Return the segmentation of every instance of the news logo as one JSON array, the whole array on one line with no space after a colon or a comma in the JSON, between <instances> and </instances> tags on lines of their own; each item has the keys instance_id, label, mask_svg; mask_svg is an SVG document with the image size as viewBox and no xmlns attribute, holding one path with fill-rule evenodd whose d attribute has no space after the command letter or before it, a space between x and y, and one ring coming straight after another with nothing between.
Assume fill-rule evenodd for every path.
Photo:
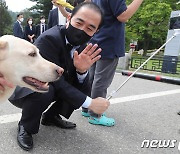
<instances>
[{"instance_id":1,"label":"news logo","mask_svg":"<svg viewBox=\"0 0 180 154\"><path fill-rule=\"evenodd\" d=\"M141 145L141 148L173 148L178 147L178 150L180 150L180 141L178 144L177 140L144 140Z\"/></svg>"}]
</instances>

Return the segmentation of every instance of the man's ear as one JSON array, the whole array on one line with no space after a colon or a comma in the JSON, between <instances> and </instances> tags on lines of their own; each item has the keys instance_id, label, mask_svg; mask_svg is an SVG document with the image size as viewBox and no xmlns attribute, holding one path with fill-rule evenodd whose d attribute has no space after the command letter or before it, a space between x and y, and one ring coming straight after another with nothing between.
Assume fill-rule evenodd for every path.
<instances>
[{"instance_id":1,"label":"man's ear","mask_svg":"<svg viewBox=\"0 0 180 154\"><path fill-rule=\"evenodd\" d=\"M66 27L67 29L69 26L69 25L71 18L71 14L68 14L67 18Z\"/></svg>"},{"instance_id":2,"label":"man's ear","mask_svg":"<svg viewBox=\"0 0 180 154\"><path fill-rule=\"evenodd\" d=\"M99 28L98 28L95 33L99 32Z\"/></svg>"},{"instance_id":3,"label":"man's ear","mask_svg":"<svg viewBox=\"0 0 180 154\"><path fill-rule=\"evenodd\" d=\"M8 42L0 39L0 60L2 60L6 57L8 50Z\"/></svg>"},{"instance_id":4,"label":"man's ear","mask_svg":"<svg viewBox=\"0 0 180 154\"><path fill-rule=\"evenodd\" d=\"M93 37L99 30L98 28L96 31L92 36Z\"/></svg>"},{"instance_id":5,"label":"man's ear","mask_svg":"<svg viewBox=\"0 0 180 154\"><path fill-rule=\"evenodd\" d=\"M67 17L67 22L70 22L71 18L71 14L68 14Z\"/></svg>"}]
</instances>

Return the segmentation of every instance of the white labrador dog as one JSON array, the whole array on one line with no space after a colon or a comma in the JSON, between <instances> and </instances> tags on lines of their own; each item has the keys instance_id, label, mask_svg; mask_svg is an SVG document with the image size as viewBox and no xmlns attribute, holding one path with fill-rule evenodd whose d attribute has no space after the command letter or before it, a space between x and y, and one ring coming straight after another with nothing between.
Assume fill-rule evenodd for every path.
<instances>
[{"instance_id":1,"label":"white labrador dog","mask_svg":"<svg viewBox=\"0 0 180 154\"><path fill-rule=\"evenodd\" d=\"M39 54L39 50L32 44L25 40L10 35L6 35L1 37L0 38L0 73L3 74L4 78L14 84L14 86L18 85L22 87L26 87L38 92L44 92L48 91L48 82L52 82L56 80L61 76L63 72L62 68L46 60ZM5 91L0 91L0 102L2 102L8 99L12 94L15 88L11 88L5 87Z\"/></svg>"}]
</instances>

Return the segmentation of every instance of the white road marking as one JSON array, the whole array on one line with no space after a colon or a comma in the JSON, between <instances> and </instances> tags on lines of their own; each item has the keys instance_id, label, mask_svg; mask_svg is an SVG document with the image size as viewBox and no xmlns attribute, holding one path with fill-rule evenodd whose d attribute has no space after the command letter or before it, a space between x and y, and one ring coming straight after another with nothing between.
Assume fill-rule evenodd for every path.
<instances>
[{"instance_id":1,"label":"white road marking","mask_svg":"<svg viewBox=\"0 0 180 154\"><path fill-rule=\"evenodd\" d=\"M17 114L12 114L0 116L0 124L13 122L18 121L19 121L21 117L21 113L15 113Z\"/></svg>"},{"instance_id":2,"label":"white road marking","mask_svg":"<svg viewBox=\"0 0 180 154\"><path fill-rule=\"evenodd\" d=\"M176 94L180 93L180 89L176 89L174 90L164 91L151 93L145 94L135 95L123 97L118 98L110 99L110 103L113 104L121 103L123 102L134 101L144 99L163 96L169 95Z\"/></svg>"},{"instance_id":3,"label":"white road marking","mask_svg":"<svg viewBox=\"0 0 180 154\"><path fill-rule=\"evenodd\" d=\"M134 101L138 100L151 98L155 97L159 97L164 96L176 94L180 93L180 89L176 89L174 90L164 91L151 93L145 94L136 95L128 96L124 97L116 98L110 100L111 104L116 104L124 102ZM22 113L16 113L18 114L14 114L4 115L0 116L0 124L7 123L15 122L20 120L21 114Z\"/></svg>"}]
</instances>

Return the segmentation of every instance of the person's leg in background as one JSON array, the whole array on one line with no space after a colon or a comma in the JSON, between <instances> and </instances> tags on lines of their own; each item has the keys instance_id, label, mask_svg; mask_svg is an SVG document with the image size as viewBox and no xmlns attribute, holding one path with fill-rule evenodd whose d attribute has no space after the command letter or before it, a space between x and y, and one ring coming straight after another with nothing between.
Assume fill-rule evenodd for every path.
<instances>
[{"instance_id":1,"label":"person's leg in background","mask_svg":"<svg viewBox=\"0 0 180 154\"><path fill-rule=\"evenodd\" d=\"M119 58L114 58L116 59L101 59L95 63L97 64L92 66L90 70L90 80L92 84L91 91L91 97L93 98L102 97L106 98L107 93L107 89L110 85L114 77L115 72L118 62ZM89 111L90 116L89 121L90 123L95 124L103 125L108 126L112 126L115 124L115 120L111 118L106 117L105 114L101 115L94 114L92 111ZM86 110L82 110L82 116L84 111Z\"/></svg>"}]
</instances>

